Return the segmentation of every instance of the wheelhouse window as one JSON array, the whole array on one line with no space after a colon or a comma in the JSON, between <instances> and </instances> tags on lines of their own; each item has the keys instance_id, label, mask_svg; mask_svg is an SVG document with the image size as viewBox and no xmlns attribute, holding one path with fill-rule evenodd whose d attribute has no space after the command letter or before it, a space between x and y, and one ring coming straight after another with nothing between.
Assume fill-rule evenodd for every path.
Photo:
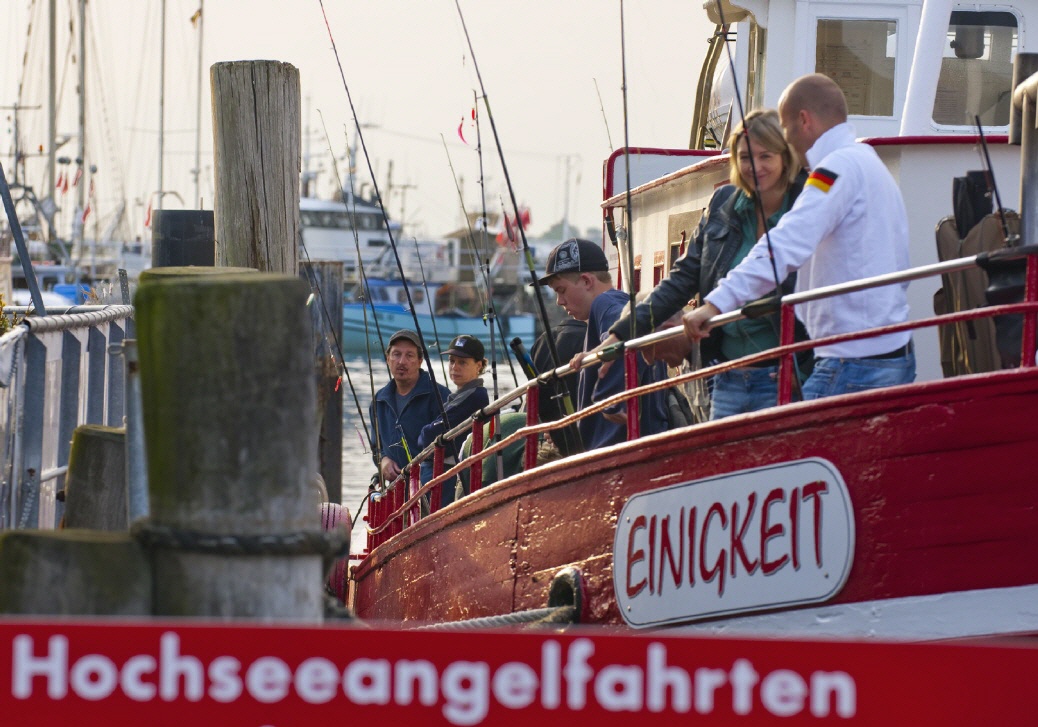
<instances>
[{"instance_id":1,"label":"wheelhouse window","mask_svg":"<svg viewBox=\"0 0 1038 727\"><path fill-rule=\"evenodd\" d=\"M975 126L975 117L979 116L982 126L1008 126L1010 117L1013 62L1017 49L1018 22L1014 14L1003 11L953 11L951 15L934 104L933 121L942 126Z\"/></svg>"},{"instance_id":2,"label":"wheelhouse window","mask_svg":"<svg viewBox=\"0 0 1038 727\"><path fill-rule=\"evenodd\" d=\"M383 228L383 221L381 216L377 214L358 214L356 218L357 220L357 228L363 230L377 230Z\"/></svg>"},{"instance_id":3,"label":"wheelhouse window","mask_svg":"<svg viewBox=\"0 0 1038 727\"><path fill-rule=\"evenodd\" d=\"M349 221L346 213L338 211L301 211L301 222L302 226L311 228L340 229L349 227Z\"/></svg>"},{"instance_id":4,"label":"wheelhouse window","mask_svg":"<svg viewBox=\"0 0 1038 727\"><path fill-rule=\"evenodd\" d=\"M831 77L841 88L847 99L849 115L887 117L894 113L894 88L897 36L897 23L891 20L857 19L819 19L817 23L815 71Z\"/></svg>"}]
</instances>

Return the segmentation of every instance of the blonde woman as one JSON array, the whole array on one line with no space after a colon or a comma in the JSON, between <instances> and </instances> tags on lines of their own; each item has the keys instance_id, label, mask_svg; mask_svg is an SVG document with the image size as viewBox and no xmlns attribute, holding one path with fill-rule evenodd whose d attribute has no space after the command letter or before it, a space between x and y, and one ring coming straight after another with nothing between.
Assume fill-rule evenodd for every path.
<instances>
[{"instance_id":1,"label":"blonde woman","mask_svg":"<svg viewBox=\"0 0 1038 727\"><path fill-rule=\"evenodd\" d=\"M801 191L806 178L796 151L786 142L778 115L774 110L755 110L736 126L729 139L731 184L716 189L684 255L635 311L638 337L657 329L697 295L706 296L726 274L742 260L766 230L774 227ZM776 405L777 397L777 361L768 362L723 373L713 377L711 420ZM734 359L778 345L777 328L771 316L736 322L712 331L701 343L703 365ZM603 345L630 338L630 319L626 315L610 328L611 335ZM793 276L783 282L783 292L792 292ZM807 336L798 324L798 337Z\"/></svg>"}]
</instances>

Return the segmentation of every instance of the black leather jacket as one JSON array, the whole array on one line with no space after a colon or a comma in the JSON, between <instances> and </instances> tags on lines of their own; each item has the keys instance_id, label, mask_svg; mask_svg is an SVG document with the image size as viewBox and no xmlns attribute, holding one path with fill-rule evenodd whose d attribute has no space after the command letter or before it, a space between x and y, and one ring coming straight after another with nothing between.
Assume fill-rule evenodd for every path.
<instances>
[{"instance_id":1,"label":"black leather jacket","mask_svg":"<svg viewBox=\"0 0 1038 727\"><path fill-rule=\"evenodd\" d=\"M706 296L732 268L733 258L742 244L742 222L734 212L737 188L733 185L725 185L714 192L683 256L677 260L668 274L635 309L637 337L648 334L683 308L697 295ZM702 360L706 363L721 359L721 328L716 328L701 343ZM622 317L609 329L620 340L630 339L630 323L628 314ZM807 175L802 171L790 187L790 205L802 190ZM783 293L792 293L795 283L795 273L789 276L782 285ZM807 336L798 321L797 339L801 340Z\"/></svg>"}]
</instances>

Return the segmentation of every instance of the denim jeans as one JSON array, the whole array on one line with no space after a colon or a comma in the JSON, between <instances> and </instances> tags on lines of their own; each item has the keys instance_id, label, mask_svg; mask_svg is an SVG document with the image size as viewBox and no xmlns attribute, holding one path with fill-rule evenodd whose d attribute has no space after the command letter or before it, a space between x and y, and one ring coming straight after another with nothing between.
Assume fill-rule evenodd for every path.
<instances>
[{"instance_id":1,"label":"denim jeans","mask_svg":"<svg viewBox=\"0 0 1038 727\"><path fill-rule=\"evenodd\" d=\"M913 351L902 357L885 359L851 358L821 358L816 361L812 374L803 385L803 396L804 400L910 383L916 378L916 361Z\"/></svg>"},{"instance_id":2,"label":"denim jeans","mask_svg":"<svg viewBox=\"0 0 1038 727\"><path fill-rule=\"evenodd\" d=\"M712 391L710 420L714 420L737 414L754 411L777 405L778 390L777 386L778 366L756 368L750 367L731 370L715 375L712 380Z\"/></svg>"}]
</instances>

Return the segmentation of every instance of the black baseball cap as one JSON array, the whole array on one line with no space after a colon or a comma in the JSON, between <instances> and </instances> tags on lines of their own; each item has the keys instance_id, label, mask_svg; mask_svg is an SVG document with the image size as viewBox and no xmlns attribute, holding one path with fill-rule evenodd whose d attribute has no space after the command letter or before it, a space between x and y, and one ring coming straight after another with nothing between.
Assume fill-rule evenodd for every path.
<instances>
[{"instance_id":1,"label":"black baseball cap","mask_svg":"<svg viewBox=\"0 0 1038 727\"><path fill-rule=\"evenodd\" d=\"M539 285L547 285L553 276L562 273L608 272L609 268L607 259L604 252L600 246L586 239L572 238L557 245L551 252L548 257L544 276L537 281Z\"/></svg>"},{"instance_id":2,"label":"black baseball cap","mask_svg":"<svg viewBox=\"0 0 1038 727\"><path fill-rule=\"evenodd\" d=\"M480 361L484 359L485 351L483 344L475 337L468 335L460 335L452 339L447 350L441 355L452 355L470 358Z\"/></svg>"},{"instance_id":3,"label":"black baseball cap","mask_svg":"<svg viewBox=\"0 0 1038 727\"><path fill-rule=\"evenodd\" d=\"M416 332L409 329L402 329L397 331L391 336L387 345L387 355L388 353L388 349L392 347L395 342L399 340L406 340L412 342L421 352L423 349L421 339Z\"/></svg>"}]
</instances>

